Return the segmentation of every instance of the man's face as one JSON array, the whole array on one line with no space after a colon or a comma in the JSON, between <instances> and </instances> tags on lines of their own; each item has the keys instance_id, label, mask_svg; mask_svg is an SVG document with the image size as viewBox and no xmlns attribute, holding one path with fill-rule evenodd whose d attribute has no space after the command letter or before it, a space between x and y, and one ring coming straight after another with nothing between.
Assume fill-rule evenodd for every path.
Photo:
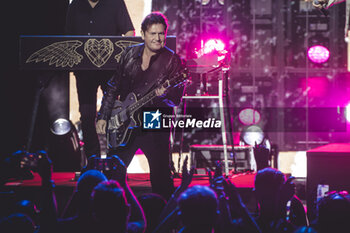
<instances>
[{"instance_id":1,"label":"man's face","mask_svg":"<svg viewBox=\"0 0 350 233\"><path fill-rule=\"evenodd\" d=\"M165 26L162 24L152 24L152 25L148 27L148 28L145 32L141 31L142 37L146 46L144 47L152 52L156 52L161 49L164 48L165 44L166 35Z\"/></svg>"}]
</instances>

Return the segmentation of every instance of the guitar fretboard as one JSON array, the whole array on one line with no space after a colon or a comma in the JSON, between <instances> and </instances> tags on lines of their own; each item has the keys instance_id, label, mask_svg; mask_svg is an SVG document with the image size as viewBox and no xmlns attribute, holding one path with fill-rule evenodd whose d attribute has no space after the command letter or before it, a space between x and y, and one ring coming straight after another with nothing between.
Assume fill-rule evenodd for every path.
<instances>
[{"instance_id":1,"label":"guitar fretboard","mask_svg":"<svg viewBox=\"0 0 350 233\"><path fill-rule=\"evenodd\" d=\"M155 97L156 97L156 95L155 90L147 94L142 98L138 101L130 105L129 108L130 112L132 112L132 113L136 111L150 101Z\"/></svg>"},{"instance_id":2,"label":"guitar fretboard","mask_svg":"<svg viewBox=\"0 0 350 233\"><path fill-rule=\"evenodd\" d=\"M156 89L147 94L138 101L130 105L128 108L129 109L131 113L133 113L139 109L154 98L154 97L158 96L156 94ZM174 77L175 78L170 79L168 83L164 83L160 86L163 87L168 88L172 86L175 86L175 84L179 84L183 79L178 80L178 79L181 75L185 75L183 76L186 77L186 75L182 73L179 74Z\"/></svg>"}]
</instances>

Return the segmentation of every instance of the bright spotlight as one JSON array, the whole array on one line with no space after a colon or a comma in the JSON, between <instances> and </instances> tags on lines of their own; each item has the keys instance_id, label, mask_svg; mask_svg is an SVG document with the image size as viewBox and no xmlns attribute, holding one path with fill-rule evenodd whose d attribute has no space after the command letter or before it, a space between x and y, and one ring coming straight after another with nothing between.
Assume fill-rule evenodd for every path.
<instances>
[{"instance_id":1,"label":"bright spotlight","mask_svg":"<svg viewBox=\"0 0 350 233\"><path fill-rule=\"evenodd\" d=\"M241 135L243 142L251 146L255 146L255 144L259 145L263 143L265 138L264 132L263 131L259 126L255 125L252 125L250 126L244 130L243 131Z\"/></svg>"},{"instance_id":2,"label":"bright spotlight","mask_svg":"<svg viewBox=\"0 0 350 233\"><path fill-rule=\"evenodd\" d=\"M217 51L221 51L225 49L225 45L222 40L218 39L211 39L207 41L204 46L204 54L207 54L213 52L214 50Z\"/></svg>"},{"instance_id":3,"label":"bright spotlight","mask_svg":"<svg viewBox=\"0 0 350 233\"><path fill-rule=\"evenodd\" d=\"M317 63L319 64L324 63L329 60L330 55L330 51L325 47L321 45L316 45L311 47L310 47L307 52L308 57L312 62Z\"/></svg>"},{"instance_id":4,"label":"bright spotlight","mask_svg":"<svg viewBox=\"0 0 350 233\"><path fill-rule=\"evenodd\" d=\"M65 119L61 118L59 119L58 119L52 124L51 131L53 133L56 135L64 135L71 131L71 122Z\"/></svg>"},{"instance_id":5,"label":"bright spotlight","mask_svg":"<svg viewBox=\"0 0 350 233\"><path fill-rule=\"evenodd\" d=\"M219 61L223 60L228 52L229 51L225 50L225 44L222 40L218 39L210 39L205 42L202 39L201 43L201 47L200 49L195 51L195 54L196 52L198 58L204 55L210 54L214 52L216 52L218 55L218 61Z\"/></svg>"}]
</instances>

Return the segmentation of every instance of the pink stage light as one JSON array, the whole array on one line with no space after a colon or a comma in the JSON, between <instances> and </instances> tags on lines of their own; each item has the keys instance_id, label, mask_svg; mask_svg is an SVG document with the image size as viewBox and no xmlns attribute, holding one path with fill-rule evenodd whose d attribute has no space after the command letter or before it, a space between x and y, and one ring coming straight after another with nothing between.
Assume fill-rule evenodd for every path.
<instances>
[{"instance_id":1,"label":"pink stage light","mask_svg":"<svg viewBox=\"0 0 350 233\"><path fill-rule=\"evenodd\" d=\"M330 51L325 47L320 45L316 45L309 48L307 53L308 57L312 62L317 63L319 64L324 63L328 60L330 56Z\"/></svg>"},{"instance_id":2,"label":"pink stage light","mask_svg":"<svg viewBox=\"0 0 350 233\"><path fill-rule=\"evenodd\" d=\"M204 46L204 54L207 54L213 52L214 50L217 51L221 51L225 49L225 45L221 40L217 39L211 39L207 41Z\"/></svg>"},{"instance_id":3,"label":"pink stage light","mask_svg":"<svg viewBox=\"0 0 350 233\"><path fill-rule=\"evenodd\" d=\"M195 51L195 54L196 52L198 58L204 55L209 54L215 52L219 55L218 60L219 61L223 60L228 52L225 49L225 44L222 40L218 39L210 39L204 43L203 39L201 42L201 47L200 49Z\"/></svg>"}]
</instances>

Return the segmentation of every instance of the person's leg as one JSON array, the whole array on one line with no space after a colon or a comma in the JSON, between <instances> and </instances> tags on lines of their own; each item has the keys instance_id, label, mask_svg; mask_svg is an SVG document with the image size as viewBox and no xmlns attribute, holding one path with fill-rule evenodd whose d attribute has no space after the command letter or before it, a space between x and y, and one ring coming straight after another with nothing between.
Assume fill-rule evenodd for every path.
<instances>
[{"instance_id":1,"label":"person's leg","mask_svg":"<svg viewBox=\"0 0 350 233\"><path fill-rule=\"evenodd\" d=\"M126 146L122 146L115 148L110 148L108 151L108 156L116 155L117 156L123 161L126 167L128 167L130 164L137 150L138 149L139 149L140 140L138 139L141 139L134 134L132 134Z\"/></svg>"},{"instance_id":2,"label":"person's leg","mask_svg":"<svg viewBox=\"0 0 350 233\"><path fill-rule=\"evenodd\" d=\"M168 200L175 190L171 173L170 165L169 160L169 133L160 133L157 132L153 133L148 133L142 136L142 144L140 147L147 157L150 168L150 177L152 188L152 192L159 194Z\"/></svg>"},{"instance_id":3,"label":"person's leg","mask_svg":"<svg viewBox=\"0 0 350 233\"><path fill-rule=\"evenodd\" d=\"M84 147L84 151L88 159L91 155L100 155L100 146L95 124L96 123L97 107L97 90L100 85L104 91L105 90L107 81L113 76L113 72L109 71L80 71L75 73L77 90L79 105L79 109L81 116L81 126L83 137Z\"/></svg>"},{"instance_id":4,"label":"person's leg","mask_svg":"<svg viewBox=\"0 0 350 233\"><path fill-rule=\"evenodd\" d=\"M99 84L97 78L93 76L96 75L96 72L90 71L86 71L82 72L76 73L76 82L79 106L81 126L83 137L84 146L83 147L87 158L93 155L100 155L100 149L98 137L96 131L95 125L96 113L97 91Z\"/></svg>"}]
</instances>

